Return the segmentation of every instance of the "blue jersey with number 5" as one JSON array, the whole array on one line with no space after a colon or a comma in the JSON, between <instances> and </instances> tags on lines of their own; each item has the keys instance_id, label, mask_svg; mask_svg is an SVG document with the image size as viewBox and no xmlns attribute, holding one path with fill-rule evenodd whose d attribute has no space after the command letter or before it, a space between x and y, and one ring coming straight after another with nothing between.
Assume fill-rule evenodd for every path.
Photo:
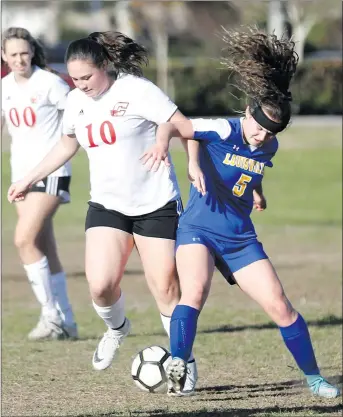
<instances>
[{"instance_id":1,"label":"blue jersey with number 5","mask_svg":"<svg viewBox=\"0 0 343 417\"><path fill-rule=\"evenodd\" d=\"M253 206L253 189L262 183L265 166L272 167L271 160L278 148L278 142L275 137L259 148L253 147L244 142L242 132L241 119L193 119L194 138L200 142L200 165L205 177L207 194L203 197L192 185L188 204L181 218L179 225L180 229L197 228L217 236L235 242L239 242L256 238L256 234L250 216Z\"/></svg>"}]
</instances>

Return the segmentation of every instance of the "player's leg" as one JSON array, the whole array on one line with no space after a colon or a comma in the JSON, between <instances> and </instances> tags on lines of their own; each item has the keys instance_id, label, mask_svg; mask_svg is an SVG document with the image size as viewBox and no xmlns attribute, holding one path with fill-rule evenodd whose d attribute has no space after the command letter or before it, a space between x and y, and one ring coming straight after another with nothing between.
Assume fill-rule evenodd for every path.
<instances>
[{"instance_id":1,"label":"player's leg","mask_svg":"<svg viewBox=\"0 0 343 417\"><path fill-rule=\"evenodd\" d=\"M29 335L29 339L54 338L64 338L66 335L61 327L62 321L58 311L56 308L52 288L48 260L37 244L37 240L46 219L54 213L60 202L58 197L44 192L30 192L23 201L15 203L18 217L15 232L14 241L35 296L40 304L42 312L39 324Z\"/></svg>"},{"instance_id":2,"label":"player's leg","mask_svg":"<svg viewBox=\"0 0 343 417\"><path fill-rule=\"evenodd\" d=\"M178 210L179 202L174 201L169 203L164 207L150 214L136 218L134 225L134 235L136 246L140 255L148 285L155 299L159 309L163 326L169 337L170 335L170 329L171 315L180 298L179 283L175 263L175 237L179 215ZM185 386L189 391L194 391L195 386L197 379L197 369L195 360L191 351L188 359L187 368L187 378Z\"/></svg>"},{"instance_id":3,"label":"player's leg","mask_svg":"<svg viewBox=\"0 0 343 417\"><path fill-rule=\"evenodd\" d=\"M199 244L193 242L193 234L184 234L178 233L178 240L181 245L177 247L176 258L177 268L179 276L181 289L181 298L172 315L170 330L170 337L171 353L173 358L167 370L168 378L168 395L181 395L188 394L187 383L185 376L185 363L193 347L196 334L198 316L207 298L209 292L214 269L214 260L209 250L204 242ZM196 236L198 240L201 237Z\"/></svg>"},{"instance_id":4,"label":"player's leg","mask_svg":"<svg viewBox=\"0 0 343 417\"><path fill-rule=\"evenodd\" d=\"M149 214L134 217L133 231L136 246L141 259L147 283L154 297L161 314L167 317L171 315L175 306L178 302L180 298L179 284L176 271L175 258L175 240L180 210L177 208L182 204L178 201L171 201L161 208Z\"/></svg>"},{"instance_id":5,"label":"player's leg","mask_svg":"<svg viewBox=\"0 0 343 417\"><path fill-rule=\"evenodd\" d=\"M133 237L130 231L131 226L129 220L120 214L91 203L87 214L86 225L86 274L94 308L107 326L107 330L101 340L93 356L93 367L97 370L104 370L110 366L119 347L123 340L128 334L130 330L130 321L125 317L124 296L121 291L120 284L128 258L133 248Z\"/></svg>"},{"instance_id":6,"label":"player's leg","mask_svg":"<svg viewBox=\"0 0 343 417\"><path fill-rule=\"evenodd\" d=\"M278 326L284 341L288 349L294 358L298 366L304 373L310 388L313 393L317 395L329 398L335 397L339 395L339 390L330 384L320 375L309 333L306 323L303 318L292 306L285 294L280 281L272 265L268 259L260 259L249 264L234 272L234 277L237 283L243 291L258 303ZM250 254L254 252L254 247L249 247ZM256 251L260 251L257 247Z\"/></svg>"},{"instance_id":7,"label":"player's leg","mask_svg":"<svg viewBox=\"0 0 343 417\"><path fill-rule=\"evenodd\" d=\"M170 239L166 239L142 236L134 234L135 243L142 263L144 272L148 286L157 304L160 313L165 317L170 317L174 309L180 298L179 284L176 272L175 259L174 255L175 249L175 241Z\"/></svg>"},{"instance_id":8,"label":"player's leg","mask_svg":"<svg viewBox=\"0 0 343 417\"><path fill-rule=\"evenodd\" d=\"M48 260L51 276L51 283L53 294L54 294L56 307L60 313L65 331L69 334L70 338L74 339L78 337L77 326L75 322L73 311L68 297L66 275L62 267L58 254L53 225L53 218L51 216L45 220L43 227L39 235L38 241L38 245L47 258Z\"/></svg>"}]
</instances>

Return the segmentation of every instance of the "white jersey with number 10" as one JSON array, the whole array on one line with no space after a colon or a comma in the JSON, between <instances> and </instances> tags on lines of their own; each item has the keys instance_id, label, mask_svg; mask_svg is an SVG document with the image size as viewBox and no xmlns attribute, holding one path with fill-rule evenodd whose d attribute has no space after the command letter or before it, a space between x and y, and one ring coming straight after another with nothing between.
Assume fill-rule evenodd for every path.
<instances>
[{"instance_id":1,"label":"white jersey with number 10","mask_svg":"<svg viewBox=\"0 0 343 417\"><path fill-rule=\"evenodd\" d=\"M173 166L167 168L163 162L157 172L148 172L139 159L143 152L155 143L155 137L158 124L168 121L178 108L157 86L146 79L126 74L121 74L108 91L101 96L94 99L87 96L81 90L75 89L69 94L64 115L63 130L65 134L75 134L79 143L86 151L89 159L91 190L91 201L101 204L106 208L118 211L129 216L146 214L154 211L162 207L170 201L179 198L180 194Z\"/></svg>"}]
</instances>

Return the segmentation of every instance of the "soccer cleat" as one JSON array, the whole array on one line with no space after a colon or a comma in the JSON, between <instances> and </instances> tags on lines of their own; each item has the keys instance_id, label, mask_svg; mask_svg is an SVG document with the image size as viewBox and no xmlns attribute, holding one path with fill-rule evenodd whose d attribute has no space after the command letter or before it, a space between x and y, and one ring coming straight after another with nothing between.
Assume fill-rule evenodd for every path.
<instances>
[{"instance_id":1,"label":"soccer cleat","mask_svg":"<svg viewBox=\"0 0 343 417\"><path fill-rule=\"evenodd\" d=\"M170 396L182 396L182 391L185 385L186 380L187 376L187 365L185 361L179 358L173 358L167 367L166 371L168 380L168 389L167 394Z\"/></svg>"},{"instance_id":2,"label":"soccer cleat","mask_svg":"<svg viewBox=\"0 0 343 417\"><path fill-rule=\"evenodd\" d=\"M129 334L131 326L130 322L126 317L123 327L119 330L108 329L107 332L105 332L94 353L92 362L95 370L104 370L108 368L111 364L115 356L116 352L122 343L124 338Z\"/></svg>"},{"instance_id":3,"label":"soccer cleat","mask_svg":"<svg viewBox=\"0 0 343 417\"><path fill-rule=\"evenodd\" d=\"M187 363L186 379L185 382L184 386L181 392L182 397L183 396L189 396L194 395L195 391L195 387L198 379L198 375L197 366L194 358L193 360Z\"/></svg>"},{"instance_id":4,"label":"soccer cleat","mask_svg":"<svg viewBox=\"0 0 343 417\"><path fill-rule=\"evenodd\" d=\"M341 393L339 389L330 383L322 377L319 377L314 383L310 384L309 387L313 394L319 396L326 398L334 398L338 397Z\"/></svg>"},{"instance_id":5,"label":"soccer cleat","mask_svg":"<svg viewBox=\"0 0 343 417\"><path fill-rule=\"evenodd\" d=\"M64 328L62 323L60 319L54 318L56 319L51 319L47 317L41 316L38 323L34 329L28 334L28 339L32 341L47 340L62 340L67 339L70 337L68 333Z\"/></svg>"}]
</instances>

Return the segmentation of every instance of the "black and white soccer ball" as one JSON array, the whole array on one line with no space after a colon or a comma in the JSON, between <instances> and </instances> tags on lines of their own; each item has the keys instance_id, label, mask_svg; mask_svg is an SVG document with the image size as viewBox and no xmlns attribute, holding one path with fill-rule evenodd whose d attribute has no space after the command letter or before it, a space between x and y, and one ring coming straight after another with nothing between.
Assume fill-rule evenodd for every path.
<instances>
[{"instance_id":1,"label":"black and white soccer ball","mask_svg":"<svg viewBox=\"0 0 343 417\"><path fill-rule=\"evenodd\" d=\"M160 346L151 346L145 348L136 355L132 363L131 372L134 382L141 390L152 393L163 392L167 392L167 380L166 369L171 359L170 353L164 348Z\"/></svg>"}]
</instances>

